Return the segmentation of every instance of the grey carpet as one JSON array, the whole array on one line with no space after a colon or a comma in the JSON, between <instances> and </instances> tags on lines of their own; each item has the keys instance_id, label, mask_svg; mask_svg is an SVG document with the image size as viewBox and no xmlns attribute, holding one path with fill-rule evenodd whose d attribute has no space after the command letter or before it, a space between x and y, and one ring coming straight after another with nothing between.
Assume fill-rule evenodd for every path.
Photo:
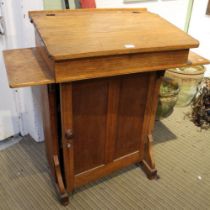
<instances>
[{"instance_id":1,"label":"grey carpet","mask_svg":"<svg viewBox=\"0 0 210 210\"><path fill-rule=\"evenodd\" d=\"M5 210L20 210L77 209L145 209L175 209L179 210L184 209L190 209L201 210L210 209L210 131L204 131L200 132L193 124L186 119L184 121L183 109L177 109L171 117L160 122L156 123L156 128L154 134L154 149L156 164L160 178L158 181L151 181L147 179L141 169L135 166L131 166L93 183L87 185L78 189L70 199L70 204L66 207L61 206L58 201L50 178L46 162L43 143L35 143L30 137L26 137L18 143L0 152L0 209Z\"/></svg>"}]
</instances>

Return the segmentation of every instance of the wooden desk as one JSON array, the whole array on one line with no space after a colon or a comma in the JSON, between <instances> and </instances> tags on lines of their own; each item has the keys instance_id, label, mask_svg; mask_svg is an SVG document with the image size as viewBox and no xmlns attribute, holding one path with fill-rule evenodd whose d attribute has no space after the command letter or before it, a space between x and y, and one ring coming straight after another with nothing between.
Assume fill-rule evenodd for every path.
<instances>
[{"instance_id":1,"label":"wooden desk","mask_svg":"<svg viewBox=\"0 0 210 210\"><path fill-rule=\"evenodd\" d=\"M209 61L189 51L190 48L198 47L200 43L157 15L149 12L145 9L86 9L82 10L48 11L30 12L30 18L35 27L36 35L36 48L9 50L4 52L10 87L18 87L38 85L43 85L43 114L46 150L49 165L62 203L68 204L68 193L80 186L134 163L141 163L142 167L150 179L157 178L157 172L152 155L151 142L161 80L165 69L175 67L209 63Z\"/></svg>"}]
</instances>

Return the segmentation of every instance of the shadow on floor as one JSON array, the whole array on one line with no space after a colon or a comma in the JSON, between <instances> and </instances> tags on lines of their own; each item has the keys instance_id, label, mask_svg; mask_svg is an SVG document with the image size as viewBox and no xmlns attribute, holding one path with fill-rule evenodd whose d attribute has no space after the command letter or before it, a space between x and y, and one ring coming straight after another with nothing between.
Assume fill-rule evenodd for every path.
<instances>
[{"instance_id":1,"label":"shadow on floor","mask_svg":"<svg viewBox=\"0 0 210 210\"><path fill-rule=\"evenodd\" d=\"M156 121L155 126L154 133L153 131L154 142L153 144L163 143L169 141L178 139L177 138L177 137L171 130L170 131L168 127L160 121Z\"/></svg>"}]
</instances>

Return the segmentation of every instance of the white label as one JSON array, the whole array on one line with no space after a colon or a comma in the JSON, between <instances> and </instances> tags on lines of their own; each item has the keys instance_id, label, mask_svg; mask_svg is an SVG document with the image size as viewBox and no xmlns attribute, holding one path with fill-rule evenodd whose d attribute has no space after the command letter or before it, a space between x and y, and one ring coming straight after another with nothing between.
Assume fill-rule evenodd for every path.
<instances>
[{"instance_id":1,"label":"white label","mask_svg":"<svg viewBox=\"0 0 210 210\"><path fill-rule=\"evenodd\" d=\"M125 44L124 47L127 48L135 48L135 45L131 44Z\"/></svg>"}]
</instances>

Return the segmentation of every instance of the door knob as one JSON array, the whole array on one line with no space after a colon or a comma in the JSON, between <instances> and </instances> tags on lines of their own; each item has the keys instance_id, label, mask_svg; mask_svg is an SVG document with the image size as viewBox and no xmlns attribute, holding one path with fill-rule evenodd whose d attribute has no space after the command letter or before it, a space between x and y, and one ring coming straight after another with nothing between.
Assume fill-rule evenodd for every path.
<instances>
[{"instance_id":1,"label":"door knob","mask_svg":"<svg viewBox=\"0 0 210 210\"><path fill-rule=\"evenodd\" d=\"M65 133L65 138L69 140L73 138L73 133L71 129L67 129Z\"/></svg>"}]
</instances>

